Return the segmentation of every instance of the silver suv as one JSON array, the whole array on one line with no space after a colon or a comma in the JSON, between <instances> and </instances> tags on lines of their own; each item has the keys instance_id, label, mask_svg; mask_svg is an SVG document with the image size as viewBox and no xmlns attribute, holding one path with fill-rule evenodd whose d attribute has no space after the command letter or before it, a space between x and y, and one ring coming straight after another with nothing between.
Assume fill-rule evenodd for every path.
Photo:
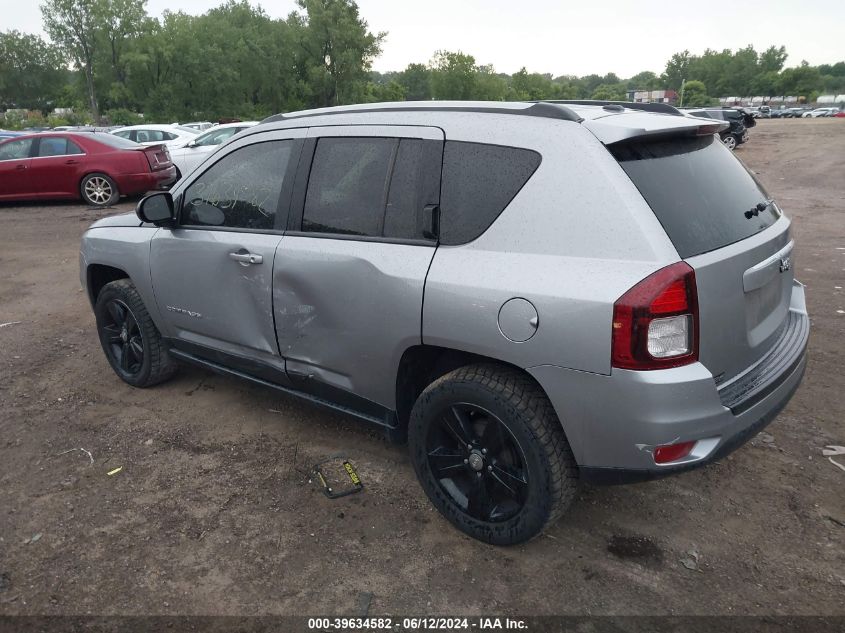
<instances>
[{"instance_id":1,"label":"silver suv","mask_svg":"<svg viewBox=\"0 0 845 633\"><path fill-rule=\"evenodd\" d=\"M147 387L172 377L178 360L193 363L349 413L386 429L397 440L407 439L416 476L434 505L461 531L492 544L511 544L533 537L568 509L579 481L624 482L674 473L719 459L761 429L784 407L803 377L809 325L802 285L793 280L791 224L761 186L715 135L724 125L641 104L387 103L276 115L222 145L170 192L152 194L139 203L136 215L114 216L95 223L83 238L80 266L105 354L117 375L132 386Z\"/></svg>"}]
</instances>

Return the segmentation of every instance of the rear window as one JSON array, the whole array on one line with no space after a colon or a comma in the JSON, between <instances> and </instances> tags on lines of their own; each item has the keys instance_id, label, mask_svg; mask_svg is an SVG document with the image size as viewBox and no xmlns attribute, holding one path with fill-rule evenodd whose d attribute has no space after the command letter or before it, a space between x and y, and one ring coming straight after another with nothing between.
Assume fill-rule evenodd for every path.
<instances>
[{"instance_id":1,"label":"rear window","mask_svg":"<svg viewBox=\"0 0 845 633\"><path fill-rule=\"evenodd\" d=\"M682 258L686 258L717 249L747 238L772 225L780 216L780 212L774 204L754 215L755 207L770 198L763 187L715 136L694 139L620 144L609 148L649 204Z\"/></svg>"},{"instance_id":2,"label":"rear window","mask_svg":"<svg viewBox=\"0 0 845 633\"><path fill-rule=\"evenodd\" d=\"M136 149L140 147L139 144L117 135L109 133L96 133L90 137L98 142L115 148L124 149Z\"/></svg>"},{"instance_id":3,"label":"rear window","mask_svg":"<svg viewBox=\"0 0 845 633\"><path fill-rule=\"evenodd\" d=\"M447 245L464 244L477 238L491 225L531 177L541 162L541 155L531 150L504 146L454 141L447 141L445 145L442 172L440 242Z\"/></svg>"}]
</instances>

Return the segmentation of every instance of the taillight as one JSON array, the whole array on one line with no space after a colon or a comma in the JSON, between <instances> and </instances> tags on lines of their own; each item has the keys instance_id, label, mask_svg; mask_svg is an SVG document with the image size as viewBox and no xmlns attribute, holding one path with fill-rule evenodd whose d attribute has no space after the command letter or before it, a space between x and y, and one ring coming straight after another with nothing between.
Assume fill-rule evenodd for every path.
<instances>
[{"instance_id":1,"label":"taillight","mask_svg":"<svg viewBox=\"0 0 845 633\"><path fill-rule=\"evenodd\" d=\"M695 274L692 268L684 262L678 262L657 271L634 286L615 302L612 325L612 366L620 369L650 370L681 366L698 361L698 310Z\"/></svg>"}]
</instances>

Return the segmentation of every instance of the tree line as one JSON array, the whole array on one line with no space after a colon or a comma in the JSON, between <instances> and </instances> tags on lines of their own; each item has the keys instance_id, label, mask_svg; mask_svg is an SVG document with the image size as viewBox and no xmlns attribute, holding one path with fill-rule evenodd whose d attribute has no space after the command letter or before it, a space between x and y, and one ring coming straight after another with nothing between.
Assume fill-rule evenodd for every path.
<instances>
[{"instance_id":1,"label":"tree line","mask_svg":"<svg viewBox=\"0 0 845 633\"><path fill-rule=\"evenodd\" d=\"M411 63L403 71L380 73L370 70L388 34L372 32L354 0L297 0L298 9L284 19L274 19L245 0L230 0L201 15L167 11L160 19L147 15L146 0L44 0L41 5L44 29L50 39L15 31L0 32L0 110L18 108L45 113L61 107L75 111L50 120L51 124L93 122L124 124L139 121L138 112L155 121L217 120L221 118L259 119L273 113L349 103L407 100L451 99L455 100L626 99L629 90L678 90L685 81L685 105L698 106L712 104L714 96L801 95L812 101L820 93L845 93L845 62L815 66L785 67L787 51L775 45L759 53L751 46L739 50L707 51L698 56L686 51L672 55L661 75L647 70L624 80L615 74L578 76L530 73L524 68L509 76L461 51L437 51L428 62Z\"/></svg>"}]
</instances>

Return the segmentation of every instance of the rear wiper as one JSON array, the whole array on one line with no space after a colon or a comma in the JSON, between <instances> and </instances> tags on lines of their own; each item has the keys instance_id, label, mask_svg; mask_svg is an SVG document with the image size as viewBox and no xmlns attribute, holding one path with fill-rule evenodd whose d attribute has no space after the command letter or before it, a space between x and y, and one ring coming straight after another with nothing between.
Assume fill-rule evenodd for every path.
<instances>
[{"instance_id":1,"label":"rear wiper","mask_svg":"<svg viewBox=\"0 0 845 633\"><path fill-rule=\"evenodd\" d=\"M759 215L759 213L764 211L775 201L772 199L768 199L764 201L759 203L752 208L744 213L745 217L748 219Z\"/></svg>"}]
</instances>

